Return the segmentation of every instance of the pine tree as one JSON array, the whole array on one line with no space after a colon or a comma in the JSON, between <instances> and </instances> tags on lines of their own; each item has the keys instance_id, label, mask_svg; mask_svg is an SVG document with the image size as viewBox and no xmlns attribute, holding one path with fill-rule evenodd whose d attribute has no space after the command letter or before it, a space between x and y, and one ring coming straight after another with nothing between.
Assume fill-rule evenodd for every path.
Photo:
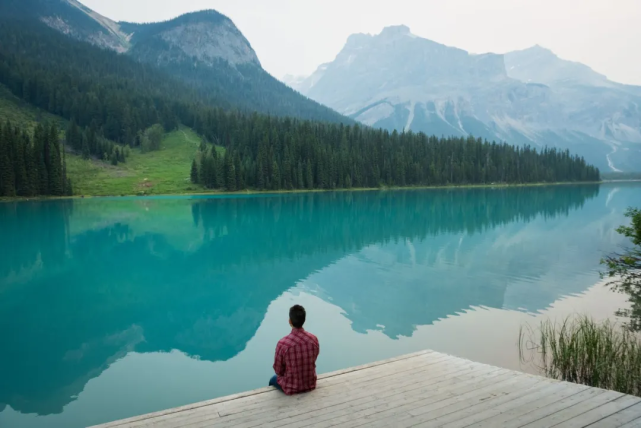
<instances>
[{"instance_id":1,"label":"pine tree","mask_svg":"<svg viewBox=\"0 0 641 428\"><path fill-rule=\"evenodd\" d=\"M15 175L11 157L11 149L12 145L10 141L12 137L11 127L8 121L3 127L0 122L0 196L15 196L15 181L14 179Z\"/></svg>"},{"instance_id":2,"label":"pine tree","mask_svg":"<svg viewBox=\"0 0 641 428\"><path fill-rule=\"evenodd\" d=\"M61 185L63 190L63 194L67 196L72 196L72 191L71 182L67 175L66 152L66 145L64 141L62 143L62 176Z\"/></svg>"},{"instance_id":3,"label":"pine tree","mask_svg":"<svg viewBox=\"0 0 641 428\"><path fill-rule=\"evenodd\" d=\"M259 160L258 164L257 177L257 185L259 190L264 190L266 185L265 174L265 169L262 160Z\"/></svg>"},{"instance_id":4,"label":"pine tree","mask_svg":"<svg viewBox=\"0 0 641 428\"><path fill-rule=\"evenodd\" d=\"M83 159L89 159L90 157L90 152L88 138L86 134L82 137L82 146L81 150Z\"/></svg>"},{"instance_id":5,"label":"pine tree","mask_svg":"<svg viewBox=\"0 0 641 428\"><path fill-rule=\"evenodd\" d=\"M307 189L313 189L314 187L313 171L312 170L311 162L308 158L306 168L306 185Z\"/></svg>"},{"instance_id":6,"label":"pine tree","mask_svg":"<svg viewBox=\"0 0 641 428\"><path fill-rule=\"evenodd\" d=\"M236 191L237 187L236 186L236 176L234 164L232 158L232 154L228 151L227 151L224 158L225 182L225 187L227 191L232 192Z\"/></svg>"},{"instance_id":7,"label":"pine tree","mask_svg":"<svg viewBox=\"0 0 641 428\"><path fill-rule=\"evenodd\" d=\"M224 162L215 147L212 150L212 156L213 160L212 169L213 173L212 180L213 186L216 188L225 188L225 177Z\"/></svg>"},{"instance_id":8,"label":"pine tree","mask_svg":"<svg viewBox=\"0 0 641 428\"><path fill-rule=\"evenodd\" d=\"M293 188L292 177L292 164L290 155L289 150L287 146L285 146L284 153L283 167L282 174L282 187L289 190Z\"/></svg>"},{"instance_id":9,"label":"pine tree","mask_svg":"<svg viewBox=\"0 0 641 428\"><path fill-rule=\"evenodd\" d=\"M0 128L0 196L15 196L16 194L14 175L14 170L12 166L11 158L9 153L11 145L8 139L10 138L11 130L8 122L4 127Z\"/></svg>"},{"instance_id":10,"label":"pine tree","mask_svg":"<svg viewBox=\"0 0 641 428\"><path fill-rule=\"evenodd\" d=\"M14 157L14 169L16 193L19 196L28 196L28 189L29 185L28 181L26 160L24 154L24 145L28 143L28 138L25 142L25 136L22 132L18 134L17 128L14 136L16 143L14 147L15 152Z\"/></svg>"},{"instance_id":11,"label":"pine tree","mask_svg":"<svg viewBox=\"0 0 641 428\"><path fill-rule=\"evenodd\" d=\"M190 174L191 180L191 182L195 184L199 182L199 173L197 164L195 158L192 163L191 172L191 176Z\"/></svg>"},{"instance_id":12,"label":"pine tree","mask_svg":"<svg viewBox=\"0 0 641 428\"><path fill-rule=\"evenodd\" d=\"M39 182L39 176L37 162L37 157L35 154L35 148L33 144L30 140L27 134L25 132L26 145L23 147L24 151L24 155L26 166L28 184L27 191L27 196L35 196L38 194Z\"/></svg>"},{"instance_id":13,"label":"pine tree","mask_svg":"<svg viewBox=\"0 0 641 428\"><path fill-rule=\"evenodd\" d=\"M47 195L49 190L48 182L49 183L47 167L45 160L45 152L46 154L45 146L47 143L47 133L44 127L38 124L34 132L34 148L33 152L34 160L37 166L38 176L38 187L37 194L42 195Z\"/></svg>"},{"instance_id":14,"label":"pine tree","mask_svg":"<svg viewBox=\"0 0 641 428\"><path fill-rule=\"evenodd\" d=\"M276 161L273 162L272 170L271 185L273 190L277 190L281 188L281 177L280 170Z\"/></svg>"},{"instance_id":15,"label":"pine tree","mask_svg":"<svg viewBox=\"0 0 641 428\"><path fill-rule=\"evenodd\" d=\"M304 187L303 173L303 168L302 163L300 160L298 163L297 172L296 189L300 189Z\"/></svg>"},{"instance_id":16,"label":"pine tree","mask_svg":"<svg viewBox=\"0 0 641 428\"><path fill-rule=\"evenodd\" d=\"M245 186L244 179L243 174L244 176L244 173L242 165L240 158L240 156L236 152L234 159L234 167L236 175L236 189L239 190L244 190Z\"/></svg>"},{"instance_id":17,"label":"pine tree","mask_svg":"<svg viewBox=\"0 0 641 428\"><path fill-rule=\"evenodd\" d=\"M46 162L48 170L48 182L49 194L55 196L62 196L64 192L62 173L62 164L59 141L58 131L56 125L52 124L49 129L48 137L49 157L48 162Z\"/></svg>"},{"instance_id":18,"label":"pine tree","mask_svg":"<svg viewBox=\"0 0 641 428\"><path fill-rule=\"evenodd\" d=\"M209 188L215 187L211 181L211 177L213 172L215 175L215 172L211 170L212 165L212 161L211 157L208 153L204 153L201 159L201 164L199 170L199 183L203 186Z\"/></svg>"}]
</instances>

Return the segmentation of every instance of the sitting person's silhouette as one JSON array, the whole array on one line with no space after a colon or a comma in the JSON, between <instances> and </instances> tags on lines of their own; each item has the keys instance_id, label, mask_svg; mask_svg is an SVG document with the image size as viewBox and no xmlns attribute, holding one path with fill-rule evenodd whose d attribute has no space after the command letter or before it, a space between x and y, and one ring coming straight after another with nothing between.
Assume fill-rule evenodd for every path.
<instances>
[{"instance_id":1,"label":"sitting person's silhouette","mask_svg":"<svg viewBox=\"0 0 641 428\"><path fill-rule=\"evenodd\" d=\"M275 387L288 395L310 391L315 389L317 380L316 369L316 360L319 354L319 343L317 337L303 329L306 318L305 309L299 305L295 305L289 311L289 323L292 328L292 332L278 342L275 354L274 369L276 374L271 378L269 385Z\"/></svg>"}]
</instances>

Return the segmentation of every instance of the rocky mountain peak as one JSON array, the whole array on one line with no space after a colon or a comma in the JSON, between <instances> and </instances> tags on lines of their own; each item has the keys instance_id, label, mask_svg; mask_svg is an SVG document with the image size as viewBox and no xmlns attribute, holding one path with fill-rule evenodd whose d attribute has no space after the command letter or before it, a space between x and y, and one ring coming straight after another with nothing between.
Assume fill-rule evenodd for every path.
<instances>
[{"instance_id":1,"label":"rocky mountain peak","mask_svg":"<svg viewBox=\"0 0 641 428\"><path fill-rule=\"evenodd\" d=\"M600 74L583 64L562 59L550 50L539 45L536 45L526 49L505 54L505 63L507 74L511 77L527 83L539 83L547 85L566 84L576 84L594 86L611 87L612 83L605 76Z\"/></svg>"},{"instance_id":2,"label":"rocky mountain peak","mask_svg":"<svg viewBox=\"0 0 641 428\"><path fill-rule=\"evenodd\" d=\"M143 47L146 52L150 49L163 45L163 51L177 51L178 55L158 57L156 63L163 64L195 60L200 63L210 66L221 59L233 65L246 64L261 66L258 58L250 44L229 18L213 10L206 10L187 14L165 22L146 24L121 23L121 27L132 34L132 42L137 50Z\"/></svg>"},{"instance_id":3,"label":"rocky mountain peak","mask_svg":"<svg viewBox=\"0 0 641 428\"><path fill-rule=\"evenodd\" d=\"M412 35L409 27L405 25L398 25L396 26L389 26L384 28L380 34L380 36L385 37L394 37Z\"/></svg>"},{"instance_id":4,"label":"rocky mountain peak","mask_svg":"<svg viewBox=\"0 0 641 428\"><path fill-rule=\"evenodd\" d=\"M347 43L333 62L322 66L305 81L295 83L295 88L314 99L339 110L346 114L354 114L371 100L374 104L380 98L420 100L427 96L439 96L447 97L465 88L478 85L482 82L507 79L502 55L493 54L479 55L472 55L463 50L438 43L412 34L407 25L385 27L378 35L357 34L350 36ZM377 93L376 97L372 101L372 93Z\"/></svg>"}]
</instances>

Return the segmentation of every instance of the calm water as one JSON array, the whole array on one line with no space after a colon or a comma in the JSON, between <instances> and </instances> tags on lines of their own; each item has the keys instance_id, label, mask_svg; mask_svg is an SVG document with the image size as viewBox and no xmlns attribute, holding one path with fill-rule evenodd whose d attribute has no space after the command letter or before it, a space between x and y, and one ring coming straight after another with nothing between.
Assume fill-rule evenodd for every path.
<instances>
[{"instance_id":1,"label":"calm water","mask_svg":"<svg viewBox=\"0 0 641 428\"><path fill-rule=\"evenodd\" d=\"M307 194L216 198L134 198L8 203L0 205L0 427L79 427L194 402L267 385L276 341L288 332L287 309L296 301L308 309L308 328L321 339L320 373L428 348L510 368L519 368L517 341L519 324L585 311L599 318L611 317L626 301L599 284L599 258L625 243L613 230L624 221L623 213L628 205L641 205L641 184L560 187Z\"/></svg>"}]
</instances>

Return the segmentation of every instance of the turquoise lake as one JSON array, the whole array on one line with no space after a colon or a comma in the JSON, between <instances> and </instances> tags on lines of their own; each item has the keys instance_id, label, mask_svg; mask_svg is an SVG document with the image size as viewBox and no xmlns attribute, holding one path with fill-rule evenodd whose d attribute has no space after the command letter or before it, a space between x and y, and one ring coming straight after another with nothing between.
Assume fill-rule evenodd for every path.
<instances>
[{"instance_id":1,"label":"turquoise lake","mask_svg":"<svg viewBox=\"0 0 641 428\"><path fill-rule=\"evenodd\" d=\"M289 333L288 308L295 303L303 304L309 313L306 328L318 336L322 347L317 370L322 373L428 348L511 369L532 370L520 363L517 346L519 327L549 318L560 319L574 313L588 313L599 319L614 318L614 312L628 304L625 296L608 291L599 276L599 259L627 244L614 230L625 222L626 207L641 205L641 183L611 183L600 185L322 193L216 197L117 198L0 203L0 426L4 428L41 427L80 427L214 398L268 385L276 340Z\"/></svg>"}]
</instances>

